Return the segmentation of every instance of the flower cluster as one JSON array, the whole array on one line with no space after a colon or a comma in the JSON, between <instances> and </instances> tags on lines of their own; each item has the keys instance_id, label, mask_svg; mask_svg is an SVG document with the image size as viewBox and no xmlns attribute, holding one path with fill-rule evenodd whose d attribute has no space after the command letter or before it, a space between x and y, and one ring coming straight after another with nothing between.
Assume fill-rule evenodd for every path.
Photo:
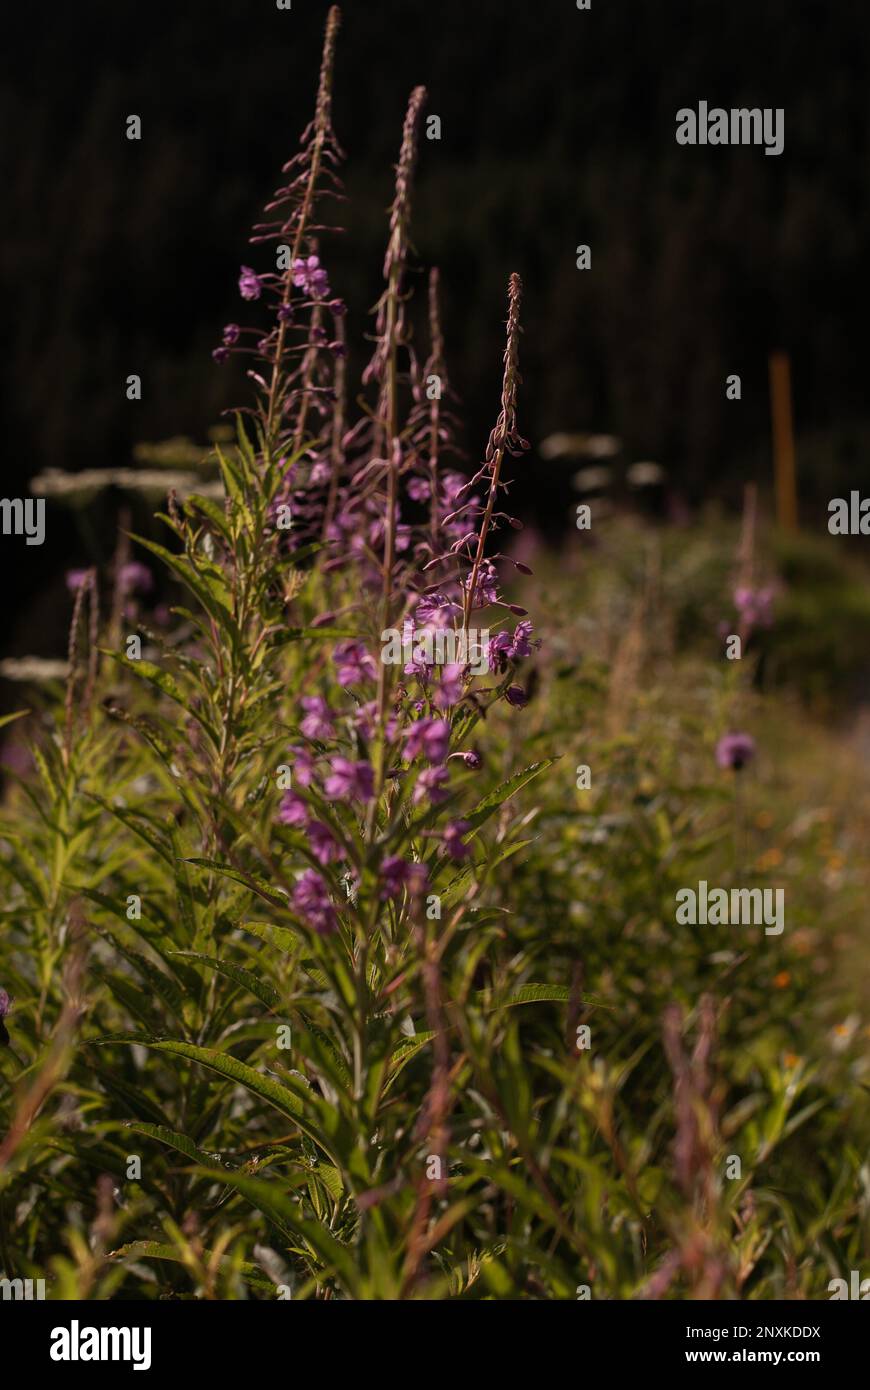
<instances>
[{"instance_id":1,"label":"flower cluster","mask_svg":"<svg viewBox=\"0 0 870 1390\"><path fill-rule=\"evenodd\" d=\"M776 591L770 586L757 589L746 586L739 586L734 590L733 599L744 633L748 636L753 628L771 628L773 621L773 605Z\"/></svg>"}]
</instances>

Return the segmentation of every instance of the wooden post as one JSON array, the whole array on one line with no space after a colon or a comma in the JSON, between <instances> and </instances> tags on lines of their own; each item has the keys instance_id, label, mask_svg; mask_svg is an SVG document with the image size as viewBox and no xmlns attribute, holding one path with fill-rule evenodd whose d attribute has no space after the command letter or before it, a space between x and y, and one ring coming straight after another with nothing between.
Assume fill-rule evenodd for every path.
<instances>
[{"instance_id":1,"label":"wooden post","mask_svg":"<svg viewBox=\"0 0 870 1390\"><path fill-rule=\"evenodd\" d=\"M770 355L769 364L772 429L777 521L782 528L791 531L797 530L797 501L793 419L789 357L786 353L777 352Z\"/></svg>"}]
</instances>

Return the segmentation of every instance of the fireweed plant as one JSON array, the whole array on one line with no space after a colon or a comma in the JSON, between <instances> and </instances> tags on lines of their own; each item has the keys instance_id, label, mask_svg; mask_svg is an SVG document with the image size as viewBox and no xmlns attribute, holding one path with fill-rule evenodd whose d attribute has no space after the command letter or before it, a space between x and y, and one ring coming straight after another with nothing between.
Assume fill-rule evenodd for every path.
<instances>
[{"instance_id":1,"label":"fireweed plant","mask_svg":"<svg viewBox=\"0 0 870 1390\"><path fill-rule=\"evenodd\" d=\"M502 523L505 457L527 447L516 429L521 281L510 276L500 415L474 478L441 466L450 443L436 277L430 283L428 359L421 369L412 346L409 222L424 89L413 90L405 118L362 419L346 428L344 309L321 258L323 202L341 196L330 96L339 11L329 13L315 114L251 243L276 243L276 271L241 266L238 291L261 325L226 324L214 360L245 354L255 403L239 414L236 446L217 453L226 500L168 498L173 548L141 539L188 594L169 637L138 622L125 647L102 647L102 718L93 713L99 641L96 575L77 575L64 732L60 747L34 755L53 800L42 818L59 839L49 883L42 867L18 873L19 888L42 910L36 950L41 997L32 1021L34 1046L75 915L79 989L85 910L95 943L89 965L93 1015L122 1028L88 1040L74 1066L82 1106L96 1117L106 1087L129 1098L130 1133L97 1119L97 1163L115 1172L108 1148L142 1146L141 1187L113 1220L120 1230L156 1189L175 1190L161 1226L177 1242L196 1233L198 1204L230 1209L205 1286L212 1287L242 1201L262 1212L268 1247L279 1245L293 1295L380 1297L443 1292L455 1276L444 1245L478 1203L485 1149L500 1139L508 1098L487 1095L493 1012L508 998L518 967L486 961L503 913L488 890L500 863L521 843L505 821L486 835L505 802L547 764L533 763L482 795L479 734L494 703L525 704L515 672L534 646L525 611L503 598L493 539ZM157 1104L134 1099L149 1053L174 1059ZM456 1187L449 1186L456 1127L479 1151ZM87 839L106 816L115 824L101 864L90 859ZM187 1161L186 1192L157 1159L161 1144ZM453 1117L457 1090L479 1088L479 1114ZM434 639L449 630L458 660L433 657ZM84 677L77 652L88 598L91 616ZM124 1041L128 1060L118 1068L103 1061ZM223 1118L234 1132L214 1154ZM129 676L153 693L133 695ZM161 1254L140 1241L130 1253Z\"/></svg>"},{"instance_id":2,"label":"fireweed plant","mask_svg":"<svg viewBox=\"0 0 870 1390\"><path fill-rule=\"evenodd\" d=\"M315 113L239 268L240 311L213 351L217 370L234 353L246 360L253 400L235 415L235 443L215 451L223 495L168 496L166 545L138 538L183 595L160 623L145 603L154 576L122 535L107 584L91 569L70 574L73 607L66 686L46 701L29 771L9 772L14 810L0 827L3 932L0 1001L0 1260L6 1277L48 1278L50 1297L340 1298L801 1296L858 1262L867 1201L855 1195L861 1153L847 1148L838 1172L821 1168L831 1145L818 1114L832 1092L851 1107L857 1081L795 1057L784 1080L770 1055L720 1071L716 1045L735 1050L727 983L738 965L710 966L708 944L665 937L674 888L718 840L707 815L719 792L634 793L663 771L674 740L651 731L636 755L606 727L627 696L629 661L617 658L603 726L596 810L579 812L541 773L595 721L588 674L567 709L560 637L543 644L502 585L531 571L499 539L520 526L504 509L511 460L528 448L518 429L522 282L510 276L498 414L478 468L460 472L435 270L417 323L411 217L424 89L413 89L404 120L371 353L351 420L345 308L330 275L328 208L342 197L330 95L340 13L329 11ZM728 1187L720 1180L725 1154L746 1155L745 1177ZM553 691L546 716L529 696L537 669ZM774 1227L783 1190L802 1208ZM529 782L543 805L523 805ZM578 1041L594 1023L594 1051Z\"/></svg>"}]
</instances>

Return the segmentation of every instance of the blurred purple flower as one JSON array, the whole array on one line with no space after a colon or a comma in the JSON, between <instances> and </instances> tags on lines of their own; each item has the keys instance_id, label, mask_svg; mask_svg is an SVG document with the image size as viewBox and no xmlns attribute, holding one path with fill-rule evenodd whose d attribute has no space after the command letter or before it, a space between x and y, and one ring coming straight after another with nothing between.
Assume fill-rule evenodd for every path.
<instances>
[{"instance_id":1,"label":"blurred purple flower","mask_svg":"<svg viewBox=\"0 0 870 1390\"><path fill-rule=\"evenodd\" d=\"M448 753L450 728L446 720L425 718L417 721L405 732L406 743L405 756L410 762L421 753L431 763L442 763Z\"/></svg>"},{"instance_id":2,"label":"blurred purple flower","mask_svg":"<svg viewBox=\"0 0 870 1390\"><path fill-rule=\"evenodd\" d=\"M430 494L430 484L428 480L420 477L414 477L409 480L407 488L408 496L413 500L419 502L423 502L427 500Z\"/></svg>"},{"instance_id":3,"label":"blurred purple flower","mask_svg":"<svg viewBox=\"0 0 870 1390\"><path fill-rule=\"evenodd\" d=\"M444 666L439 684L434 695L434 703L438 709L446 709L460 700L463 693L463 681L464 665L460 663L452 663Z\"/></svg>"},{"instance_id":4,"label":"blurred purple flower","mask_svg":"<svg viewBox=\"0 0 870 1390\"><path fill-rule=\"evenodd\" d=\"M76 592L86 580L89 573L89 569L74 569L66 572L65 580L67 589L71 592Z\"/></svg>"},{"instance_id":5,"label":"blurred purple flower","mask_svg":"<svg viewBox=\"0 0 870 1390\"><path fill-rule=\"evenodd\" d=\"M404 887L413 877L414 870L419 869L425 870L424 865L414 865L399 855L388 855L381 866L381 877L383 881L381 889L381 898L398 898Z\"/></svg>"},{"instance_id":6,"label":"blurred purple flower","mask_svg":"<svg viewBox=\"0 0 870 1390\"><path fill-rule=\"evenodd\" d=\"M120 589L123 594L136 593L147 593L153 589L153 577L148 567L138 561L131 561L121 566L118 576Z\"/></svg>"},{"instance_id":7,"label":"blurred purple flower","mask_svg":"<svg viewBox=\"0 0 870 1390\"><path fill-rule=\"evenodd\" d=\"M322 866L342 857L342 851L328 827L322 822L318 820L313 820L308 827L309 840L312 854Z\"/></svg>"},{"instance_id":8,"label":"blurred purple flower","mask_svg":"<svg viewBox=\"0 0 870 1390\"><path fill-rule=\"evenodd\" d=\"M314 776L314 761L308 750L300 746L295 746L289 750L293 760L293 773L299 785L305 787L311 786Z\"/></svg>"},{"instance_id":9,"label":"blurred purple flower","mask_svg":"<svg viewBox=\"0 0 870 1390\"><path fill-rule=\"evenodd\" d=\"M239 325L232 323L225 326L223 332L223 343L227 346L231 346L237 342L241 331Z\"/></svg>"},{"instance_id":10,"label":"blurred purple flower","mask_svg":"<svg viewBox=\"0 0 870 1390\"><path fill-rule=\"evenodd\" d=\"M340 643L335 649L333 656L338 667L337 680L344 687L362 683L367 680L375 679L377 675L377 666L373 658L366 649L363 643L351 640Z\"/></svg>"},{"instance_id":11,"label":"blurred purple flower","mask_svg":"<svg viewBox=\"0 0 870 1390\"><path fill-rule=\"evenodd\" d=\"M471 852L470 846L464 842L463 837L471 827L469 822L465 820L458 820L448 824L442 835L444 846L451 858L458 862L470 857Z\"/></svg>"},{"instance_id":12,"label":"blurred purple flower","mask_svg":"<svg viewBox=\"0 0 870 1390\"><path fill-rule=\"evenodd\" d=\"M306 737L312 739L328 739L334 734L333 716L326 699L320 696L303 697L301 703L306 712L300 724L301 730Z\"/></svg>"},{"instance_id":13,"label":"blurred purple flower","mask_svg":"<svg viewBox=\"0 0 870 1390\"><path fill-rule=\"evenodd\" d=\"M434 766L423 769L418 778L415 785L412 800L415 805L427 797L432 804L437 804L445 799L446 793L443 789L449 778L448 769L443 766Z\"/></svg>"},{"instance_id":14,"label":"blurred purple flower","mask_svg":"<svg viewBox=\"0 0 870 1390\"><path fill-rule=\"evenodd\" d=\"M734 591L733 600L736 608L742 620L750 627L754 626L768 628L773 624L773 612L774 590L770 587L754 590L749 587L739 587Z\"/></svg>"},{"instance_id":15,"label":"blurred purple flower","mask_svg":"<svg viewBox=\"0 0 870 1390\"><path fill-rule=\"evenodd\" d=\"M756 746L754 739L750 735L740 732L733 732L723 736L716 745L716 761L720 768L727 769L740 770L755 756Z\"/></svg>"},{"instance_id":16,"label":"blurred purple flower","mask_svg":"<svg viewBox=\"0 0 870 1390\"><path fill-rule=\"evenodd\" d=\"M325 780L324 787L328 796L340 800L359 800L367 802L374 796L374 779L372 766L366 761L353 762L341 756L337 756L331 760L331 773Z\"/></svg>"},{"instance_id":17,"label":"blurred purple flower","mask_svg":"<svg viewBox=\"0 0 870 1390\"><path fill-rule=\"evenodd\" d=\"M303 872L295 886L293 894L293 903L298 911L319 934L326 935L334 931L337 924L336 914L332 904L326 882L316 871L310 869Z\"/></svg>"},{"instance_id":18,"label":"blurred purple flower","mask_svg":"<svg viewBox=\"0 0 870 1390\"><path fill-rule=\"evenodd\" d=\"M296 793L292 791L286 791L280 804L277 817L280 823L286 825L304 827L308 820L308 810L307 803Z\"/></svg>"}]
</instances>

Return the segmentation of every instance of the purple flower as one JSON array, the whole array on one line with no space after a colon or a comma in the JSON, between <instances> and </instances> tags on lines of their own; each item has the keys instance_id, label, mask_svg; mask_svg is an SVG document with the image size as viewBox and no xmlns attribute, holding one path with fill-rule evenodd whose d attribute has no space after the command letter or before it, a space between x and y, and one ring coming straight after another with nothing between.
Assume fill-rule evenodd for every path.
<instances>
[{"instance_id":1,"label":"purple flower","mask_svg":"<svg viewBox=\"0 0 870 1390\"><path fill-rule=\"evenodd\" d=\"M8 1016L12 1005L12 1001L8 993L5 989L0 988L0 1021Z\"/></svg>"},{"instance_id":2,"label":"purple flower","mask_svg":"<svg viewBox=\"0 0 870 1390\"><path fill-rule=\"evenodd\" d=\"M331 774L327 777L324 786L327 796L340 800L360 800L366 802L374 797L374 779L372 766L366 761L353 762L341 756L337 756L331 760Z\"/></svg>"},{"instance_id":3,"label":"purple flower","mask_svg":"<svg viewBox=\"0 0 870 1390\"><path fill-rule=\"evenodd\" d=\"M530 656L532 647L530 640L533 628L532 622L528 620L519 622L515 627L512 641L511 652L512 660Z\"/></svg>"},{"instance_id":4,"label":"purple flower","mask_svg":"<svg viewBox=\"0 0 870 1390\"><path fill-rule=\"evenodd\" d=\"M342 857L342 851L328 827L323 822L313 819L308 828L309 841L312 853L322 866Z\"/></svg>"},{"instance_id":5,"label":"purple flower","mask_svg":"<svg viewBox=\"0 0 870 1390\"><path fill-rule=\"evenodd\" d=\"M225 326L222 334L224 346L232 346L238 341L241 331L239 325L232 323Z\"/></svg>"},{"instance_id":6,"label":"purple flower","mask_svg":"<svg viewBox=\"0 0 870 1390\"><path fill-rule=\"evenodd\" d=\"M427 659L426 639L433 636L432 627L415 627L412 619L406 619L403 628L403 643L411 651L411 658L403 667L404 674L414 676L424 682L428 680L430 666L435 663ZM431 656L431 647L428 654Z\"/></svg>"},{"instance_id":7,"label":"purple flower","mask_svg":"<svg viewBox=\"0 0 870 1390\"><path fill-rule=\"evenodd\" d=\"M413 803L417 804L427 797L433 805L445 800L446 792L442 789L448 781L449 776L447 768L443 766L431 766L422 771L416 781L413 794Z\"/></svg>"},{"instance_id":8,"label":"purple flower","mask_svg":"<svg viewBox=\"0 0 870 1390\"><path fill-rule=\"evenodd\" d=\"M212 351L212 358L216 363L221 364L227 361L230 355L228 347L224 346L219 346Z\"/></svg>"},{"instance_id":9,"label":"purple flower","mask_svg":"<svg viewBox=\"0 0 870 1390\"><path fill-rule=\"evenodd\" d=\"M377 726L377 702L373 700L359 705L351 716L354 726L367 741L374 738ZM395 715L390 715L387 719L385 725L385 737L388 744L396 740L398 722Z\"/></svg>"},{"instance_id":10,"label":"purple flower","mask_svg":"<svg viewBox=\"0 0 870 1390\"><path fill-rule=\"evenodd\" d=\"M310 786L314 778L314 761L308 750L300 746L295 746L289 750L294 760L293 769L296 780L299 785L305 787Z\"/></svg>"},{"instance_id":11,"label":"purple flower","mask_svg":"<svg viewBox=\"0 0 870 1390\"><path fill-rule=\"evenodd\" d=\"M280 823L285 825L303 827L308 823L308 810L307 803L296 793L292 791L286 791L280 804L277 817Z\"/></svg>"},{"instance_id":12,"label":"purple flower","mask_svg":"<svg viewBox=\"0 0 870 1390\"><path fill-rule=\"evenodd\" d=\"M429 480L418 477L414 477L409 480L407 488L408 495L413 501L422 502L428 499L431 490Z\"/></svg>"},{"instance_id":13,"label":"purple flower","mask_svg":"<svg viewBox=\"0 0 870 1390\"><path fill-rule=\"evenodd\" d=\"M508 687L505 693L505 698L509 704L517 708L523 708L528 702L528 694L519 686L513 685Z\"/></svg>"},{"instance_id":14,"label":"purple flower","mask_svg":"<svg viewBox=\"0 0 870 1390\"><path fill-rule=\"evenodd\" d=\"M530 655L533 646L540 646L539 642L532 643L530 639L533 628L530 619L517 624L512 636L505 630L501 630L490 640L487 650L487 663L491 671L505 670L508 660L515 661Z\"/></svg>"},{"instance_id":15,"label":"purple flower","mask_svg":"<svg viewBox=\"0 0 870 1390\"><path fill-rule=\"evenodd\" d=\"M490 672L506 670L511 641L510 635L506 630L502 630L489 640L487 651L487 664Z\"/></svg>"},{"instance_id":16,"label":"purple flower","mask_svg":"<svg viewBox=\"0 0 870 1390\"><path fill-rule=\"evenodd\" d=\"M412 865L399 855L388 855L381 866L381 877L384 882L381 888L381 898L398 898L404 887L414 877L414 870L422 869L425 875L425 865Z\"/></svg>"},{"instance_id":17,"label":"purple flower","mask_svg":"<svg viewBox=\"0 0 870 1390\"><path fill-rule=\"evenodd\" d=\"M67 572L65 578L66 585L69 591L74 593L81 587L88 577L89 569L74 569Z\"/></svg>"},{"instance_id":18,"label":"purple flower","mask_svg":"<svg viewBox=\"0 0 870 1390\"><path fill-rule=\"evenodd\" d=\"M239 278L239 290L242 298L249 301L259 299L262 289L262 280L250 267L242 266Z\"/></svg>"},{"instance_id":19,"label":"purple flower","mask_svg":"<svg viewBox=\"0 0 870 1390\"><path fill-rule=\"evenodd\" d=\"M462 490L466 486L467 479L461 474L455 471L448 471L441 475L440 480L442 487L444 506L451 507L457 501Z\"/></svg>"},{"instance_id":20,"label":"purple flower","mask_svg":"<svg viewBox=\"0 0 870 1390\"><path fill-rule=\"evenodd\" d=\"M716 761L720 768L727 769L740 770L754 757L756 749L755 741L750 735L740 732L733 732L723 736L716 745Z\"/></svg>"},{"instance_id":21,"label":"purple flower","mask_svg":"<svg viewBox=\"0 0 870 1390\"><path fill-rule=\"evenodd\" d=\"M421 599L415 610L415 616L418 623L422 626L430 626L436 628L446 628L449 624L453 615L461 615L462 608L443 593L437 592L425 596Z\"/></svg>"},{"instance_id":22,"label":"purple flower","mask_svg":"<svg viewBox=\"0 0 870 1390\"><path fill-rule=\"evenodd\" d=\"M464 841L462 837L471 828L469 822L465 820L458 820L448 824L443 833L442 837L444 846L451 858L458 862L470 857L471 849Z\"/></svg>"},{"instance_id":23,"label":"purple flower","mask_svg":"<svg viewBox=\"0 0 870 1390\"><path fill-rule=\"evenodd\" d=\"M450 755L451 758L460 758L468 768L473 771L479 770L483 764L483 760L481 754L476 750L473 749L462 752L458 752Z\"/></svg>"},{"instance_id":24,"label":"purple flower","mask_svg":"<svg viewBox=\"0 0 870 1390\"><path fill-rule=\"evenodd\" d=\"M281 304L277 311L277 317L280 322L287 323L293 321L294 315L292 307L288 304Z\"/></svg>"},{"instance_id":25,"label":"purple flower","mask_svg":"<svg viewBox=\"0 0 870 1390\"><path fill-rule=\"evenodd\" d=\"M297 288L301 288L313 298L323 298L330 293L327 273L320 265L319 256L314 255L307 258L300 258L295 261L293 267L293 283Z\"/></svg>"},{"instance_id":26,"label":"purple flower","mask_svg":"<svg viewBox=\"0 0 870 1390\"><path fill-rule=\"evenodd\" d=\"M328 739L334 734L333 716L326 700L322 696L304 697L301 701L303 708L307 711L300 724L301 731L308 739Z\"/></svg>"},{"instance_id":27,"label":"purple flower","mask_svg":"<svg viewBox=\"0 0 870 1390\"><path fill-rule=\"evenodd\" d=\"M450 726L446 720L425 718L417 721L405 733L406 742L405 756L410 762L421 753L431 763L440 763L444 761L449 747Z\"/></svg>"},{"instance_id":28,"label":"purple flower","mask_svg":"<svg viewBox=\"0 0 870 1390\"><path fill-rule=\"evenodd\" d=\"M150 592L153 587L153 579L150 571L147 566L137 561L132 561L121 566L118 577L121 592L125 594L137 592L144 593Z\"/></svg>"},{"instance_id":29,"label":"purple flower","mask_svg":"<svg viewBox=\"0 0 870 1390\"><path fill-rule=\"evenodd\" d=\"M434 702L437 708L446 709L460 700L463 693L463 679L464 667L462 663L450 663L443 668L440 682L434 694Z\"/></svg>"},{"instance_id":30,"label":"purple flower","mask_svg":"<svg viewBox=\"0 0 870 1390\"><path fill-rule=\"evenodd\" d=\"M337 678L340 685L346 687L377 678L377 667L373 657L369 654L363 644L352 640L341 642L335 649L333 658L338 667Z\"/></svg>"},{"instance_id":31,"label":"purple flower","mask_svg":"<svg viewBox=\"0 0 870 1390\"><path fill-rule=\"evenodd\" d=\"M326 882L316 871L310 869L303 872L295 886L293 894L293 903L298 911L319 934L328 935L336 929L337 920Z\"/></svg>"},{"instance_id":32,"label":"purple flower","mask_svg":"<svg viewBox=\"0 0 870 1390\"><path fill-rule=\"evenodd\" d=\"M479 569L472 601L472 608L479 608L498 602L498 579L495 564L490 560L484 560ZM472 578L470 575L464 583L466 590L471 588Z\"/></svg>"},{"instance_id":33,"label":"purple flower","mask_svg":"<svg viewBox=\"0 0 870 1390\"><path fill-rule=\"evenodd\" d=\"M773 620L772 607L775 593L771 587L755 590L748 587L737 587L733 596L735 606L741 618L750 627L771 627Z\"/></svg>"}]
</instances>

